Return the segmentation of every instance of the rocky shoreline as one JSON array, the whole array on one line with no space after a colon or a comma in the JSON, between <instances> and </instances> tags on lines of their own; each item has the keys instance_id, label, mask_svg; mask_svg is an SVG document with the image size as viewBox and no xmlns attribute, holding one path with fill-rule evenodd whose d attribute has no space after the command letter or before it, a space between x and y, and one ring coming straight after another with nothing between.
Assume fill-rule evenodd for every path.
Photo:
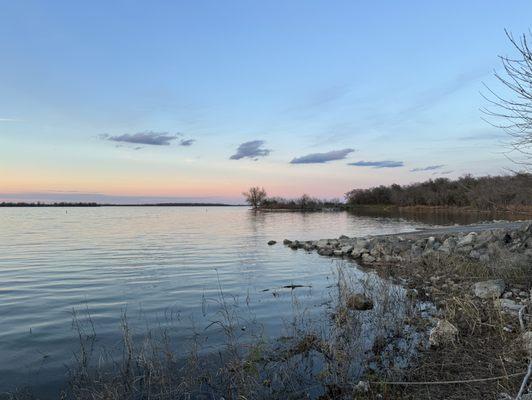
<instances>
[{"instance_id":1,"label":"rocky shoreline","mask_svg":"<svg viewBox=\"0 0 532 400\"><path fill-rule=\"evenodd\" d=\"M379 236L355 237L340 236L339 238L304 241L284 239L283 244L295 250L302 249L310 252L314 251L323 256L351 259L365 266L410 264L431 256L459 256L481 264L487 264L503 261L532 265L532 220L515 223L508 223L492 229L492 225L486 224L486 226L474 225L470 229L466 226L437 230ZM508 287L503 280L489 280L475 283L471 288L475 296L485 299L495 297L503 310L515 313L531 298L526 287ZM455 285L461 289L463 285L455 282L439 282L439 276L430 278L429 286L438 285Z\"/></svg>"},{"instance_id":2,"label":"rocky shoreline","mask_svg":"<svg viewBox=\"0 0 532 400\"><path fill-rule=\"evenodd\" d=\"M461 354L471 354L472 365L479 361L472 353L487 351L483 356L493 364L503 355L514 351L516 355L503 368L517 368L527 362L532 362L532 220L527 221L490 223L479 225L450 227L411 233L354 238L343 236L337 238L312 241L284 240L284 245L292 249L318 253L323 256L341 258L355 261L361 266L371 268L396 280L408 290L409 296L422 300L428 300L437 306L437 317L433 319L429 337L430 351L423 353L424 361L420 364L443 363L449 362L449 353L454 353L455 365L460 362ZM455 373L459 377L470 370L464 365L464 371ZM493 341L491 350L483 349L489 341ZM367 308L355 304L355 309L363 311ZM379 299L364 299L371 303ZM477 373L488 373L488 368ZM497 357L491 356L501 351Z\"/></svg>"},{"instance_id":3,"label":"rocky shoreline","mask_svg":"<svg viewBox=\"0 0 532 400\"><path fill-rule=\"evenodd\" d=\"M351 238L343 235L338 238L330 239L322 239L315 241L284 240L283 244L293 249L303 249L309 251L317 251L319 255L327 256L346 257L361 261L366 264L377 262L399 262L418 258L437 252L449 255L456 254L464 255L475 260L486 262L506 251L515 254L525 257L532 262L532 221L526 221L519 224L512 224L512 228L501 228L455 233L444 230L439 234L432 230L430 235L426 235L423 231L398 235L372 236L357 238Z\"/></svg>"}]
</instances>

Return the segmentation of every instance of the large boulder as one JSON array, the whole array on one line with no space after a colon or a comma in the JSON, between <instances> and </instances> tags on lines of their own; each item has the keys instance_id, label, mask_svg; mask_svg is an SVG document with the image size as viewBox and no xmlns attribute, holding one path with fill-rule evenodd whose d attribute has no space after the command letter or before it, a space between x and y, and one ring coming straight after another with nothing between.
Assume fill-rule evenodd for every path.
<instances>
[{"instance_id":1,"label":"large boulder","mask_svg":"<svg viewBox=\"0 0 532 400\"><path fill-rule=\"evenodd\" d=\"M439 319L435 327L430 330L429 337L429 344L432 346L442 346L447 345L453 343L455 339L458 334L458 329L452 324L448 321L443 319Z\"/></svg>"},{"instance_id":2,"label":"large boulder","mask_svg":"<svg viewBox=\"0 0 532 400\"><path fill-rule=\"evenodd\" d=\"M477 235L477 233L475 232L470 232L470 233L460 239L457 244L457 247L463 247L473 245L474 241L475 242Z\"/></svg>"},{"instance_id":3,"label":"large boulder","mask_svg":"<svg viewBox=\"0 0 532 400\"><path fill-rule=\"evenodd\" d=\"M345 245L341 247L340 246L340 250L344 256L345 255L352 253L353 249L353 246L351 245Z\"/></svg>"},{"instance_id":4,"label":"large boulder","mask_svg":"<svg viewBox=\"0 0 532 400\"><path fill-rule=\"evenodd\" d=\"M367 253L363 253L365 254L362 254L362 262L367 263L372 263L376 261L377 259L377 258Z\"/></svg>"},{"instance_id":5,"label":"large boulder","mask_svg":"<svg viewBox=\"0 0 532 400\"><path fill-rule=\"evenodd\" d=\"M334 252L333 248L329 247L322 247L317 250L318 254L324 256L331 256L335 253Z\"/></svg>"},{"instance_id":6,"label":"large boulder","mask_svg":"<svg viewBox=\"0 0 532 400\"><path fill-rule=\"evenodd\" d=\"M491 280L480 282L475 283L473 287L473 291L476 296L483 299L498 298L503 294L505 288L505 284L503 280L499 279L494 279L496 280Z\"/></svg>"},{"instance_id":7,"label":"large boulder","mask_svg":"<svg viewBox=\"0 0 532 400\"><path fill-rule=\"evenodd\" d=\"M321 239L317 241L316 246L320 248L324 247L329 245L329 240L327 239Z\"/></svg>"},{"instance_id":8,"label":"large boulder","mask_svg":"<svg viewBox=\"0 0 532 400\"><path fill-rule=\"evenodd\" d=\"M353 249L351 252L351 256L355 258L359 258L365 253L369 253L369 243L367 240L363 239L358 239L354 244Z\"/></svg>"},{"instance_id":9,"label":"large boulder","mask_svg":"<svg viewBox=\"0 0 532 400\"><path fill-rule=\"evenodd\" d=\"M363 311L372 309L374 305L372 300L366 296L362 294L356 293L358 294L353 294L349 295L346 301L346 305L348 309Z\"/></svg>"}]
</instances>

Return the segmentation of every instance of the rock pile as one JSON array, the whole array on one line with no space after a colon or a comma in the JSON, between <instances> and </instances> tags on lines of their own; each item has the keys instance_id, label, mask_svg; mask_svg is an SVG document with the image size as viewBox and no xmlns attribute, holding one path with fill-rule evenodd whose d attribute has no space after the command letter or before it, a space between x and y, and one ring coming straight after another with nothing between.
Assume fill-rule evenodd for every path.
<instances>
[{"instance_id":1,"label":"rock pile","mask_svg":"<svg viewBox=\"0 0 532 400\"><path fill-rule=\"evenodd\" d=\"M309 251L317 251L319 255L352 258L370 264L376 262L399 262L404 260L417 258L434 253L463 255L475 260L486 262L505 252L515 253L528 259L532 262L532 221L528 221L518 229L497 229L465 233L446 233L422 238L419 233L413 234L351 238L343 235L337 239L323 239L315 241L294 241L285 239L283 243L293 249L303 249Z\"/></svg>"}]
</instances>

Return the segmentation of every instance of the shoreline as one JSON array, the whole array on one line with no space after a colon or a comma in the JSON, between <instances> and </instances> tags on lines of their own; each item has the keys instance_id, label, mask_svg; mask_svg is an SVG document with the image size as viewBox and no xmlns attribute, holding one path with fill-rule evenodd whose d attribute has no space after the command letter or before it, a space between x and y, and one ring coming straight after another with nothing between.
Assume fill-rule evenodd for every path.
<instances>
[{"instance_id":1,"label":"shoreline","mask_svg":"<svg viewBox=\"0 0 532 400\"><path fill-rule=\"evenodd\" d=\"M420 351L418 359L403 371L402 383L387 385L385 376L380 383L370 379L363 381L366 389L361 398L375 398L385 395L395 398L467 399L474 398L514 398L527 371L527 364L532 363L532 220L517 222L500 222L449 227L396 234L351 238L344 236L334 239L322 239L315 241L293 241L285 239L283 243L292 249L318 253L323 256L356 261L362 268L375 271L378 275L404 287L409 297L422 302L428 301L437 307L436 316L429 323L429 347ZM427 321L419 315L412 319L420 329L426 327ZM438 384L438 382L463 382L452 385Z\"/></svg>"}]
</instances>

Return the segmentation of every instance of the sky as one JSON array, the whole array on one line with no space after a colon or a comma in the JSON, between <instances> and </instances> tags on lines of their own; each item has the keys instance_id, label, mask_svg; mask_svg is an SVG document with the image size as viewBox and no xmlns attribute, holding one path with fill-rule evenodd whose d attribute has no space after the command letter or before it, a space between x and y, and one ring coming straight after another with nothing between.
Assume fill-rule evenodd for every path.
<instances>
[{"instance_id":1,"label":"sky","mask_svg":"<svg viewBox=\"0 0 532 400\"><path fill-rule=\"evenodd\" d=\"M431 2L423 1L229 1L22 1L0 0L0 200L87 201L241 201L241 193L251 186L263 186L271 196L295 197L304 193L321 198L342 197L348 190L392 183L406 184L431 178L506 173L514 166L505 154L505 134L486 122L480 109L486 105L484 85L498 89L492 72L502 70L498 55L515 55L503 29L519 35L531 29L532 2L515 0L511 3L489 0Z\"/></svg>"}]
</instances>

